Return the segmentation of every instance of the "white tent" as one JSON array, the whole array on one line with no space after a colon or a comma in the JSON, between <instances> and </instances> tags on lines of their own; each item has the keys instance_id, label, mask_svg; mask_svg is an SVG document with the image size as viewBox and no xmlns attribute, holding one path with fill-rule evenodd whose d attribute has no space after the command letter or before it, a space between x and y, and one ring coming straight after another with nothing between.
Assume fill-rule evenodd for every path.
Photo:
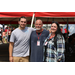
<instances>
[{"instance_id":1,"label":"white tent","mask_svg":"<svg viewBox=\"0 0 75 75\"><path fill-rule=\"evenodd\" d=\"M3 25L0 24L0 27L3 28Z\"/></svg>"}]
</instances>

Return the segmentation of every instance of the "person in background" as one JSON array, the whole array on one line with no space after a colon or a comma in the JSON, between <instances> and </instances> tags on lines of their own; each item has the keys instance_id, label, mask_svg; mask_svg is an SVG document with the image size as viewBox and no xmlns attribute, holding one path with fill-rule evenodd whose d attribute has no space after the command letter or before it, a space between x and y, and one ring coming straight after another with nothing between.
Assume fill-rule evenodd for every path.
<instances>
[{"instance_id":1,"label":"person in background","mask_svg":"<svg viewBox=\"0 0 75 75\"><path fill-rule=\"evenodd\" d=\"M10 40L11 32L11 28L9 28L8 35L8 43Z\"/></svg>"},{"instance_id":2,"label":"person in background","mask_svg":"<svg viewBox=\"0 0 75 75\"><path fill-rule=\"evenodd\" d=\"M30 58L30 62L43 62L43 46L44 40L48 37L49 33L50 32L44 29L42 29L43 24L42 20L38 19L37 21L36 19L35 25L36 31L33 31L31 35L31 45Z\"/></svg>"},{"instance_id":3,"label":"person in background","mask_svg":"<svg viewBox=\"0 0 75 75\"><path fill-rule=\"evenodd\" d=\"M62 33L65 39L66 42L67 40L67 34L71 33L68 29L68 33L67 31L67 27L64 29L62 29ZM68 36L68 38L69 38L69 37Z\"/></svg>"},{"instance_id":4,"label":"person in background","mask_svg":"<svg viewBox=\"0 0 75 75\"><path fill-rule=\"evenodd\" d=\"M8 43L8 35L6 31L5 34L5 43Z\"/></svg>"},{"instance_id":5,"label":"person in background","mask_svg":"<svg viewBox=\"0 0 75 75\"><path fill-rule=\"evenodd\" d=\"M0 44L2 44L2 30L0 26Z\"/></svg>"},{"instance_id":6,"label":"person in background","mask_svg":"<svg viewBox=\"0 0 75 75\"><path fill-rule=\"evenodd\" d=\"M3 43L7 43L7 32L3 31L2 33L2 37Z\"/></svg>"},{"instance_id":7,"label":"person in background","mask_svg":"<svg viewBox=\"0 0 75 75\"><path fill-rule=\"evenodd\" d=\"M47 38L46 38L44 42L44 47L43 45L44 49L43 47L44 54L43 57L43 61L48 62L64 62L65 60L64 52L65 50L65 41L63 36L61 32L61 30L59 26L58 22L52 22L51 28L51 32Z\"/></svg>"},{"instance_id":8,"label":"person in background","mask_svg":"<svg viewBox=\"0 0 75 75\"><path fill-rule=\"evenodd\" d=\"M61 25L61 32L62 34L63 27Z\"/></svg>"},{"instance_id":9,"label":"person in background","mask_svg":"<svg viewBox=\"0 0 75 75\"><path fill-rule=\"evenodd\" d=\"M14 29L15 31L15 27L14 26L11 30L11 33Z\"/></svg>"}]
</instances>

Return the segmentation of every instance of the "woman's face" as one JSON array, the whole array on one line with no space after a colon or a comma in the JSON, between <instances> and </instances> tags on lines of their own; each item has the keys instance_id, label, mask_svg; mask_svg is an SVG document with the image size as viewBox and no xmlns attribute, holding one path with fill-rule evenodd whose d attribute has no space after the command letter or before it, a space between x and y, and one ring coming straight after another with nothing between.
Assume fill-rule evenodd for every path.
<instances>
[{"instance_id":1,"label":"woman's face","mask_svg":"<svg viewBox=\"0 0 75 75\"><path fill-rule=\"evenodd\" d=\"M54 22L51 26L51 32L54 33L57 31L57 26Z\"/></svg>"}]
</instances>

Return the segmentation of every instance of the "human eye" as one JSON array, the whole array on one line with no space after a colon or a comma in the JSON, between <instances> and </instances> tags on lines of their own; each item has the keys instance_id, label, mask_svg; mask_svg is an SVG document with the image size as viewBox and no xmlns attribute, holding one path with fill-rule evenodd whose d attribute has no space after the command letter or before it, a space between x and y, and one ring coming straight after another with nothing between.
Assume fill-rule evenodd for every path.
<instances>
[{"instance_id":1,"label":"human eye","mask_svg":"<svg viewBox=\"0 0 75 75\"><path fill-rule=\"evenodd\" d=\"M38 25L37 23L36 25Z\"/></svg>"},{"instance_id":2,"label":"human eye","mask_svg":"<svg viewBox=\"0 0 75 75\"><path fill-rule=\"evenodd\" d=\"M55 26L54 26L55 28L57 27Z\"/></svg>"},{"instance_id":3,"label":"human eye","mask_svg":"<svg viewBox=\"0 0 75 75\"><path fill-rule=\"evenodd\" d=\"M23 22L26 23L26 22L27 21Z\"/></svg>"},{"instance_id":4,"label":"human eye","mask_svg":"<svg viewBox=\"0 0 75 75\"><path fill-rule=\"evenodd\" d=\"M23 23L23 21L20 22Z\"/></svg>"}]
</instances>

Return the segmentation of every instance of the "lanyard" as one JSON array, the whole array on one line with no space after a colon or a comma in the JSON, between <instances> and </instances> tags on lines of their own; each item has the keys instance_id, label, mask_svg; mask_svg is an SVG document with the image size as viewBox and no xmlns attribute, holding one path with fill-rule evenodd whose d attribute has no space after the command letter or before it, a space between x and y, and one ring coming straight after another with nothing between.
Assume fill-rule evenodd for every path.
<instances>
[{"instance_id":1,"label":"lanyard","mask_svg":"<svg viewBox=\"0 0 75 75\"><path fill-rule=\"evenodd\" d=\"M42 31L39 36L37 32L36 33L39 41L40 35L41 37ZM43 32L43 29L42 30Z\"/></svg>"},{"instance_id":2,"label":"lanyard","mask_svg":"<svg viewBox=\"0 0 75 75\"><path fill-rule=\"evenodd\" d=\"M52 37L52 33L49 39L49 40L55 36L54 34Z\"/></svg>"}]
</instances>

